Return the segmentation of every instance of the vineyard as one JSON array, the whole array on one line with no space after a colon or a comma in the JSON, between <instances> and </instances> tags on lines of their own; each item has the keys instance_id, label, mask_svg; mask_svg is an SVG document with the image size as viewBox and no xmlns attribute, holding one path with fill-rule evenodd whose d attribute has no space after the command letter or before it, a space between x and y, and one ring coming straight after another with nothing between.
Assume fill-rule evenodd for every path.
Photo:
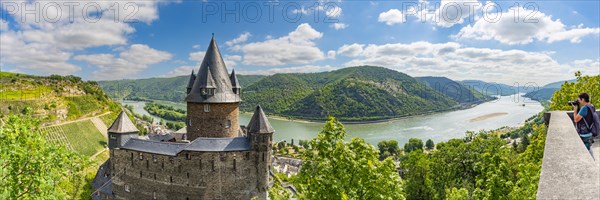
<instances>
[{"instance_id":1,"label":"vineyard","mask_svg":"<svg viewBox=\"0 0 600 200\"><path fill-rule=\"evenodd\" d=\"M47 141L53 144L58 145L64 146L68 149L74 151L73 147L72 146L65 135L64 131L61 126L54 126L50 127L42 128L42 130L45 134L44 135Z\"/></svg>"},{"instance_id":2,"label":"vineyard","mask_svg":"<svg viewBox=\"0 0 600 200\"><path fill-rule=\"evenodd\" d=\"M87 156L91 156L105 148L107 144L106 139L107 139L96 127L90 120L85 120L67 124L42 128L42 130L46 133L45 137L51 143L65 146L66 148Z\"/></svg>"}]
</instances>

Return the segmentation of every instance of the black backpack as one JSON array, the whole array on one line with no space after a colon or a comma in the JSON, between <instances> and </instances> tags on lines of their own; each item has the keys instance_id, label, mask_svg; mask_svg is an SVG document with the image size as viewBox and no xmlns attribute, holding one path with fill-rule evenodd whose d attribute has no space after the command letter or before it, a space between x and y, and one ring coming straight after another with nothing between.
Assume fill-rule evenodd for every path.
<instances>
[{"instance_id":1,"label":"black backpack","mask_svg":"<svg viewBox=\"0 0 600 200\"><path fill-rule=\"evenodd\" d=\"M593 137L597 137L599 135L600 131L600 118L595 109L593 105L589 104L586 105L586 106L591 113L592 119L591 123L588 123L585 118L585 117L582 118L585 123L586 126L588 131L592 132Z\"/></svg>"}]
</instances>

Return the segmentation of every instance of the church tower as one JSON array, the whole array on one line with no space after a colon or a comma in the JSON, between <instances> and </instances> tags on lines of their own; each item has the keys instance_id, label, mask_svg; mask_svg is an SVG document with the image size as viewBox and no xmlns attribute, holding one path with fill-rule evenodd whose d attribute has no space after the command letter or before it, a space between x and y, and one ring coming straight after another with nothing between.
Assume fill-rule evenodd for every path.
<instances>
[{"instance_id":1,"label":"church tower","mask_svg":"<svg viewBox=\"0 0 600 200\"><path fill-rule=\"evenodd\" d=\"M211 137L215 138L234 137L239 136L240 128L238 122L240 98L240 88L234 71L229 75L213 35L200 67L196 75L192 74L190 78L190 83L193 79L193 83L186 99L187 103L187 138L191 141L199 137Z\"/></svg>"}]
</instances>

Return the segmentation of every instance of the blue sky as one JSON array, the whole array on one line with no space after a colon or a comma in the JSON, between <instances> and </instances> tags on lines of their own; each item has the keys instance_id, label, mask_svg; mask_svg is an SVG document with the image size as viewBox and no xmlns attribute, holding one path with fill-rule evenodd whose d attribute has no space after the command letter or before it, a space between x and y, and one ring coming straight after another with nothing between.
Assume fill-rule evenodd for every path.
<instances>
[{"instance_id":1,"label":"blue sky","mask_svg":"<svg viewBox=\"0 0 600 200\"><path fill-rule=\"evenodd\" d=\"M596 75L600 73L600 3L596 1L564 1L524 2L506 1L490 2L468 0L464 1L282 1L277 2L165 1L90 1L2 1L0 27L0 64L2 70L42 75L55 74L72 74L91 80L127 79L186 75L197 68L213 32L229 70L234 68L241 74L262 74L327 71L358 65L373 65L386 67L415 76L445 76L454 80L475 79L521 85L531 82L541 85L559 80L571 79L575 71L581 71L585 74Z\"/></svg>"}]
</instances>

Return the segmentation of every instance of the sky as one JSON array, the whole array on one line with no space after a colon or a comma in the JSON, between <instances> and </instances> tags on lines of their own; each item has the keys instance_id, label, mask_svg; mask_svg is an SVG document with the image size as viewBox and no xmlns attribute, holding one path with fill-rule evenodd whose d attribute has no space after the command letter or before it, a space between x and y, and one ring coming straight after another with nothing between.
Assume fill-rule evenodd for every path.
<instances>
[{"instance_id":1,"label":"sky","mask_svg":"<svg viewBox=\"0 0 600 200\"><path fill-rule=\"evenodd\" d=\"M456 1L319 1L139 1L21 1L1 0L0 5L0 66L2 71L41 75L58 74L79 76L87 80L110 80L189 75L193 69L197 70L213 33L229 71L234 68L238 74L252 74L299 73L329 71L352 66L369 65L386 67L413 76L442 76L457 80L480 80L516 85L536 84L540 86L552 82L574 78L574 72L579 71L586 75L600 75L600 1L478 1L474 0Z\"/></svg>"}]
</instances>

